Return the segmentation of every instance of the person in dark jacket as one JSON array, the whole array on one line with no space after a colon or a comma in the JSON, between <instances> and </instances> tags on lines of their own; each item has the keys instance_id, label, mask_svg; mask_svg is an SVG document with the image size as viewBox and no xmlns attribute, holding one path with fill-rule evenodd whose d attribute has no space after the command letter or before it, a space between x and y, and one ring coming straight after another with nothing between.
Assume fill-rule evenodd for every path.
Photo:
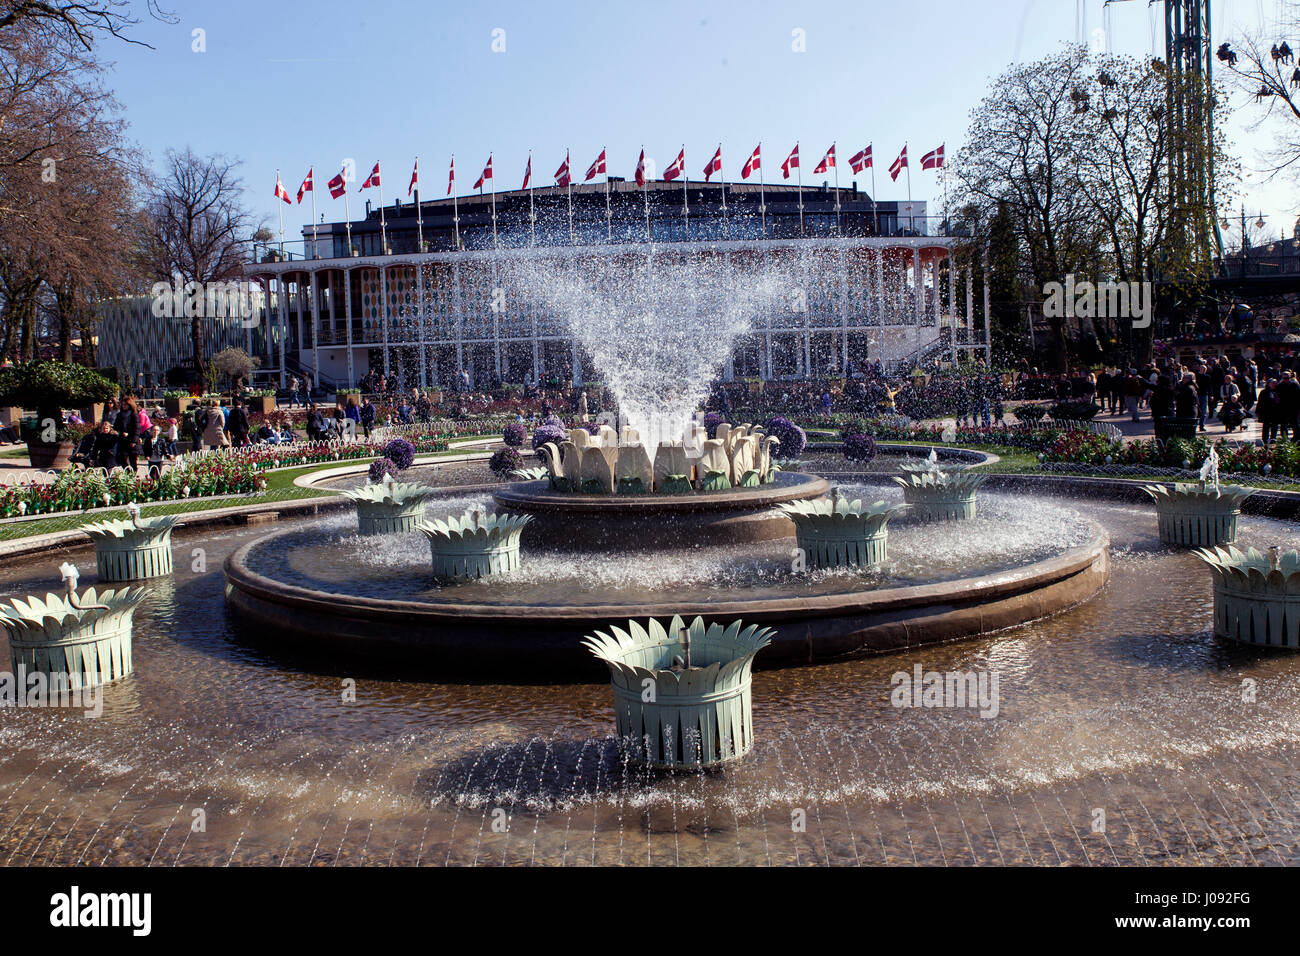
<instances>
[{"instance_id":1,"label":"person in dark jacket","mask_svg":"<svg viewBox=\"0 0 1300 956\"><path fill-rule=\"evenodd\" d=\"M1200 409L1199 393L1196 385L1197 377L1193 372L1185 372L1179 385L1174 392L1174 402L1175 416L1179 418L1196 418Z\"/></svg>"},{"instance_id":2,"label":"person in dark jacket","mask_svg":"<svg viewBox=\"0 0 1300 956\"><path fill-rule=\"evenodd\" d=\"M1265 444L1271 444L1277 440L1282 423L1282 398L1278 391L1279 381L1275 378L1270 378L1256 400L1256 414L1262 426L1262 437Z\"/></svg>"},{"instance_id":3,"label":"person in dark jacket","mask_svg":"<svg viewBox=\"0 0 1300 956\"><path fill-rule=\"evenodd\" d=\"M306 426L308 441L322 441L326 428L326 423L324 415L315 403L310 403Z\"/></svg>"},{"instance_id":4,"label":"person in dark jacket","mask_svg":"<svg viewBox=\"0 0 1300 956\"><path fill-rule=\"evenodd\" d=\"M375 407L369 400L369 396L363 396L359 412L359 421L365 438L369 440L376 418L376 411Z\"/></svg>"},{"instance_id":5,"label":"person in dark jacket","mask_svg":"<svg viewBox=\"0 0 1300 956\"><path fill-rule=\"evenodd\" d=\"M250 423L241 398L235 397L232 402L232 406L226 422L226 429L229 435L231 445L235 447L247 445L249 441Z\"/></svg>"},{"instance_id":6,"label":"person in dark jacket","mask_svg":"<svg viewBox=\"0 0 1300 956\"><path fill-rule=\"evenodd\" d=\"M117 437L117 465L124 467L128 467L134 472L137 468L138 460L137 443L139 439L140 426L139 409L133 396L124 396L114 420L113 431Z\"/></svg>"},{"instance_id":7,"label":"person in dark jacket","mask_svg":"<svg viewBox=\"0 0 1300 956\"><path fill-rule=\"evenodd\" d=\"M1278 385L1278 391L1280 399L1279 436L1284 438L1287 431L1291 431L1293 441L1300 442L1300 383L1293 372L1289 370L1283 372Z\"/></svg>"},{"instance_id":8,"label":"person in dark jacket","mask_svg":"<svg viewBox=\"0 0 1300 956\"><path fill-rule=\"evenodd\" d=\"M103 468L111 471L117 464L117 453L118 439L109 420L103 420L97 425L94 435L94 442L89 456L92 467Z\"/></svg>"}]
</instances>

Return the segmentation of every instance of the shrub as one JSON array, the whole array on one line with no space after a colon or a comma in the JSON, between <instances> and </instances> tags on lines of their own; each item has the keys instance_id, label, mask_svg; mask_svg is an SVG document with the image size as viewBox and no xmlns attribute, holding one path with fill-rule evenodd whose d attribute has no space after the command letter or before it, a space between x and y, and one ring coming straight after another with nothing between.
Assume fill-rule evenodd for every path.
<instances>
[{"instance_id":1,"label":"shrub","mask_svg":"<svg viewBox=\"0 0 1300 956\"><path fill-rule=\"evenodd\" d=\"M777 439L779 443L775 453L779 459L789 460L798 458L804 450L807 440L804 430L786 418L778 416L770 420L767 427L767 434Z\"/></svg>"},{"instance_id":2,"label":"shrub","mask_svg":"<svg viewBox=\"0 0 1300 956\"><path fill-rule=\"evenodd\" d=\"M843 443L843 451L846 458L851 461L863 463L873 460L877 454L877 449L875 441L871 436L864 434L852 434L845 437Z\"/></svg>"},{"instance_id":3,"label":"shrub","mask_svg":"<svg viewBox=\"0 0 1300 956\"><path fill-rule=\"evenodd\" d=\"M505 427L503 431L503 440L505 444L511 447L516 448L522 445L528 436L526 427L522 423L516 422L512 422Z\"/></svg>"},{"instance_id":4,"label":"shrub","mask_svg":"<svg viewBox=\"0 0 1300 956\"><path fill-rule=\"evenodd\" d=\"M62 409L77 407L95 402L102 402L115 397L118 391L116 384L93 370L81 365L56 361L36 361L23 363L0 370L0 405L20 406L36 413L38 422L49 419L62 424Z\"/></svg>"},{"instance_id":5,"label":"shrub","mask_svg":"<svg viewBox=\"0 0 1300 956\"><path fill-rule=\"evenodd\" d=\"M404 471L413 464L416 453L415 445L403 438L394 438L385 445L383 451L383 457L391 460L399 471Z\"/></svg>"},{"instance_id":6,"label":"shrub","mask_svg":"<svg viewBox=\"0 0 1300 956\"><path fill-rule=\"evenodd\" d=\"M532 441L533 450L537 451L541 446L547 443L553 443L558 446L566 440L567 432L563 425L549 421L536 429Z\"/></svg>"},{"instance_id":7,"label":"shrub","mask_svg":"<svg viewBox=\"0 0 1300 956\"><path fill-rule=\"evenodd\" d=\"M1055 421L1089 421L1100 411L1100 407L1092 402L1057 402L1051 406L1049 413Z\"/></svg>"},{"instance_id":8,"label":"shrub","mask_svg":"<svg viewBox=\"0 0 1300 956\"><path fill-rule=\"evenodd\" d=\"M503 479L508 477L514 472L523 467L523 457L514 447L506 447L496 451L489 461L489 468L496 477Z\"/></svg>"},{"instance_id":9,"label":"shrub","mask_svg":"<svg viewBox=\"0 0 1300 956\"><path fill-rule=\"evenodd\" d=\"M1026 404L1015 409L1014 413L1018 421L1031 425L1037 425L1046 415L1048 410L1045 406L1037 404Z\"/></svg>"},{"instance_id":10,"label":"shrub","mask_svg":"<svg viewBox=\"0 0 1300 956\"><path fill-rule=\"evenodd\" d=\"M390 476L394 478L398 476L399 470L395 463L390 459L385 457L374 459L369 468L368 475L371 482L382 482L386 476Z\"/></svg>"}]
</instances>

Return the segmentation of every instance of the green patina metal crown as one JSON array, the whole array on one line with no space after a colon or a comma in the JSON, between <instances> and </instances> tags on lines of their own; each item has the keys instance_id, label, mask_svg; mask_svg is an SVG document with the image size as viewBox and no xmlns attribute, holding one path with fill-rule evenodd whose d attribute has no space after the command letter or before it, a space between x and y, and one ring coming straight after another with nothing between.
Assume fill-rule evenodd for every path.
<instances>
[{"instance_id":1,"label":"green patina metal crown","mask_svg":"<svg viewBox=\"0 0 1300 956\"><path fill-rule=\"evenodd\" d=\"M341 495L359 503L380 505L385 504L397 506L413 505L437 494L435 489L421 484L408 482L375 482L354 489L342 490Z\"/></svg>"},{"instance_id":2,"label":"green patina metal crown","mask_svg":"<svg viewBox=\"0 0 1300 956\"><path fill-rule=\"evenodd\" d=\"M986 479L986 475L962 471L913 471L905 476L896 476L892 479L906 491L917 492L924 494L963 496L973 494Z\"/></svg>"},{"instance_id":3,"label":"green patina metal crown","mask_svg":"<svg viewBox=\"0 0 1300 956\"><path fill-rule=\"evenodd\" d=\"M82 526L80 530L86 533L98 542L114 539L135 539L150 538L170 532L176 524L177 520L176 516L159 516L139 519L139 525L128 519L110 519L98 521Z\"/></svg>"},{"instance_id":4,"label":"green patina metal crown","mask_svg":"<svg viewBox=\"0 0 1300 956\"><path fill-rule=\"evenodd\" d=\"M1257 490L1237 485L1214 486L1203 483L1176 483L1171 486L1159 484L1147 485L1143 487L1156 503L1199 505L1218 508L1239 508L1242 502Z\"/></svg>"},{"instance_id":5,"label":"green patina metal crown","mask_svg":"<svg viewBox=\"0 0 1300 956\"><path fill-rule=\"evenodd\" d=\"M107 589L100 593L92 586L80 595L79 602L82 606L77 608L67 597L47 592L44 599L33 595L27 599L13 598L0 606L0 625L6 629L11 640L17 640L25 643L44 642L57 642L70 625L78 629L91 628L102 622L119 617L123 612L132 611L141 603L148 592L145 588Z\"/></svg>"},{"instance_id":6,"label":"green patina metal crown","mask_svg":"<svg viewBox=\"0 0 1300 956\"><path fill-rule=\"evenodd\" d=\"M487 514L473 510L468 510L459 517L452 515L442 519L427 519L418 528L431 538L462 542L486 542L497 539L504 539L518 533L532 519L533 515Z\"/></svg>"},{"instance_id":7,"label":"green patina metal crown","mask_svg":"<svg viewBox=\"0 0 1300 956\"><path fill-rule=\"evenodd\" d=\"M517 469L511 473L511 477L520 481L531 481L545 479L549 478L550 472L546 467L538 466L529 468Z\"/></svg>"},{"instance_id":8,"label":"green patina metal crown","mask_svg":"<svg viewBox=\"0 0 1300 956\"><path fill-rule=\"evenodd\" d=\"M702 617L696 617L688 626L680 616L674 616L666 627L658 619L649 619L645 626L635 620L629 620L627 630L611 626L608 634L601 632L586 637L582 643L593 655L607 663L612 671L639 690L643 679L651 679L660 684L661 690L676 694L701 694L711 692L717 684L747 668L758 651L770 644L775 630L757 625L744 626L738 619L725 626L716 622L706 626ZM690 648L692 663L691 668L673 669L674 659L682 654L687 644Z\"/></svg>"},{"instance_id":9,"label":"green patina metal crown","mask_svg":"<svg viewBox=\"0 0 1300 956\"><path fill-rule=\"evenodd\" d=\"M1266 586L1284 590L1288 593L1300 594L1300 550L1277 551L1276 555L1265 554L1252 547L1245 551L1230 546L1198 549L1192 551L1215 571L1223 582L1244 588L1249 587L1262 589Z\"/></svg>"},{"instance_id":10,"label":"green patina metal crown","mask_svg":"<svg viewBox=\"0 0 1300 956\"><path fill-rule=\"evenodd\" d=\"M906 509L910 505L890 503L882 500L865 504L862 500L832 499L820 499L781 503L777 507L794 521L797 527L817 532L853 528L867 534L873 534L881 530L892 517Z\"/></svg>"},{"instance_id":11,"label":"green patina metal crown","mask_svg":"<svg viewBox=\"0 0 1300 956\"><path fill-rule=\"evenodd\" d=\"M11 661L15 671L22 669L49 675L66 674L72 690L116 680L132 672L132 621L134 612L148 593L144 588L109 589L99 593L92 586L79 596L62 597L48 592L45 597L15 598L6 604L0 604L0 623L8 637Z\"/></svg>"}]
</instances>

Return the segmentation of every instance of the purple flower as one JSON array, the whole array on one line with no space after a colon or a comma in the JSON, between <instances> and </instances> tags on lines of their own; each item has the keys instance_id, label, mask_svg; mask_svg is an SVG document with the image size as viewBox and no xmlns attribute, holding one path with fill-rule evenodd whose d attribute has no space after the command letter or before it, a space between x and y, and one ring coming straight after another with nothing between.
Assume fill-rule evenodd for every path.
<instances>
[{"instance_id":1,"label":"purple flower","mask_svg":"<svg viewBox=\"0 0 1300 956\"><path fill-rule=\"evenodd\" d=\"M778 416L771 419L767 427L767 434L777 439L779 444L775 450L776 457L786 460L797 459L803 452L807 441L805 431L786 418Z\"/></svg>"},{"instance_id":2,"label":"purple flower","mask_svg":"<svg viewBox=\"0 0 1300 956\"><path fill-rule=\"evenodd\" d=\"M394 438L385 445L383 451L383 457L389 459L399 471L404 471L413 464L416 453L415 446L410 442L402 438Z\"/></svg>"},{"instance_id":3,"label":"purple flower","mask_svg":"<svg viewBox=\"0 0 1300 956\"><path fill-rule=\"evenodd\" d=\"M506 425L503 431L503 441L510 447L520 447L528 437L526 427L521 423L517 422L513 422Z\"/></svg>"},{"instance_id":4,"label":"purple flower","mask_svg":"<svg viewBox=\"0 0 1300 956\"><path fill-rule=\"evenodd\" d=\"M504 479L523 466L523 458L517 450L511 447L505 447L495 452L489 461L489 468L496 477Z\"/></svg>"},{"instance_id":5,"label":"purple flower","mask_svg":"<svg viewBox=\"0 0 1300 956\"><path fill-rule=\"evenodd\" d=\"M382 457L373 461L370 466L368 473L370 481L375 482L383 481L386 476L391 476L395 478L398 474L399 470L394 462L390 458Z\"/></svg>"},{"instance_id":6,"label":"purple flower","mask_svg":"<svg viewBox=\"0 0 1300 956\"><path fill-rule=\"evenodd\" d=\"M843 442L843 452L846 458L851 461L864 463L873 460L877 454L876 442L872 436L858 433L845 436Z\"/></svg>"},{"instance_id":7,"label":"purple flower","mask_svg":"<svg viewBox=\"0 0 1300 956\"><path fill-rule=\"evenodd\" d=\"M566 440L567 433L563 425L549 421L537 428L532 439L532 446L535 451L547 443L553 443L558 446Z\"/></svg>"}]
</instances>

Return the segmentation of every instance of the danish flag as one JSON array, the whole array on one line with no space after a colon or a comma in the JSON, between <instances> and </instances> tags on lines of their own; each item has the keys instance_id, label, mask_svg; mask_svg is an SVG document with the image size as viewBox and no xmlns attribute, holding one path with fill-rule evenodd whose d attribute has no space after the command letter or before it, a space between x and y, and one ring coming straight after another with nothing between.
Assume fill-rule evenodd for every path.
<instances>
[{"instance_id":1,"label":"danish flag","mask_svg":"<svg viewBox=\"0 0 1300 956\"><path fill-rule=\"evenodd\" d=\"M850 157L849 162L851 169L854 173L859 173L866 168L873 168L872 146L868 145L867 147Z\"/></svg>"},{"instance_id":2,"label":"danish flag","mask_svg":"<svg viewBox=\"0 0 1300 956\"><path fill-rule=\"evenodd\" d=\"M362 184L359 190L372 187L378 187L381 185L380 176L380 163L377 161L368 177Z\"/></svg>"},{"instance_id":3,"label":"danish flag","mask_svg":"<svg viewBox=\"0 0 1300 956\"><path fill-rule=\"evenodd\" d=\"M486 180L490 180L493 178L492 161L491 153L483 171L478 179L474 184L473 188L480 189L484 186Z\"/></svg>"},{"instance_id":4,"label":"danish flag","mask_svg":"<svg viewBox=\"0 0 1300 956\"><path fill-rule=\"evenodd\" d=\"M309 172L301 185L297 193L297 202L301 204L305 192L314 191L313 182L313 168L309 168Z\"/></svg>"},{"instance_id":5,"label":"danish flag","mask_svg":"<svg viewBox=\"0 0 1300 956\"><path fill-rule=\"evenodd\" d=\"M327 186L332 198L336 199L343 195L346 190L346 168L340 171L337 175L328 181Z\"/></svg>"},{"instance_id":6,"label":"danish flag","mask_svg":"<svg viewBox=\"0 0 1300 956\"><path fill-rule=\"evenodd\" d=\"M720 144L712 159L706 165L703 170L706 183L710 181L711 175L715 172L721 172L722 168L721 150Z\"/></svg>"},{"instance_id":7,"label":"danish flag","mask_svg":"<svg viewBox=\"0 0 1300 956\"><path fill-rule=\"evenodd\" d=\"M639 158L635 173L635 181L638 186L646 186L644 147L642 149Z\"/></svg>"},{"instance_id":8,"label":"danish flag","mask_svg":"<svg viewBox=\"0 0 1300 956\"><path fill-rule=\"evenodd\" d=\"M890 171L891 179L896 181L903 169L908 167L907 148L905 145L898 157L890 167Z\"/></svg>"},{"instance_id":9,"label":"danish flag","mask_svg":"<svg viewBox=\"0 0 1300 956\"><path fill-rule=\"evenodd\" d=\"M682 174L684 170L684 146L678 156L664 171L663 176L664 181L672 181Z\"/></svg>"},{"instance_id":10,"label":"danish flag","mask_svg":"<svg viewBox=\"0 0 1300 956\"><path fill-rule=\"evenodd\" d=\"M944 166L944 146L942 145L933 151L924 155L921 161L921 167L923 170L936 169Z\"/></svg>"},{"instance_id":11,"label":"danish flag","mask_svg":"<svg viewBox=\"0 0 1300 956\"><path fill-rule=\"evenodd\" d=\"M756 146L752 153L744 165L741 172L742 178L748 179L755 170L761 169L760 154L761 144Z\"/></svg>"},{"instance_id":12,"label":"danish flag","mask_svg":"<svg viewBox=\"0 0 1300 956\"><path fill-rule=\"evenodd\" d=\"M274 195L278 198L282 199L286 204L292 204L291 198L284 186L283 187L278 171Z\"/></svg>"},{"instance_id":13,"label":"danish flag","mask_svg":"<svg viewBox=\"0 0 1300 956\"><path fill-rule=\"evenodd\" d=\"M412 175L408 187L408 197L412 194L413 190L418 186L418 156L414 163Z\"/></svg>"},{"instance_id":14,"label":"danish flag","mask_svg":"<svg viewBox=\"0 0 1300 956\"><path fill-rule=\"evenodd\" d=\"M527 164L522 186L521 189L528 189L531 179L531 156L530 154Z\"/></svg>"},{"instance_id":15,"label":"danish flag","mask_svg":"<svg viewBox=\"0 0 1300 956\"><path fill-rule=\"evenodd\" d=\"M797 143L793 150L781 166L783 174L783 178L787 179L790 178L790 173L792 169L799 168L799 148Z\"/></svg>"},{"instance_id":16,"label":"danish flag","mask_svg":"<svg viewBox=\"0 0 1300 956\"><path fill-rule=\"evenodd\" d=\"M606 150L602 147L602 151L586 172L584 182L592 179L598 174L606 173Z\"/></svg>"},{"instance_id":17,"label":"danish flag","mask_svg":"<svg viewBox=\"0 0 1300 956\"><path fill-rule=\"evenodd\" d=\"M447 191L447 195L451 194L454 186L455 178L454 155L451 161L449 171L449 178Z\"/></svg>"},{"instance_id":18,"label":"danish flag","mask_svg":"<svg viewBox=\"0 0 1300 956\"><path fill-rule=\"evenodd\" d=\"M571 181L570 168L570 160L569 155L566 151L566 158L555 174L554 178L558 186L565 187L569 186Z\"/></svg>"},{"instance_id":19,"label":"danish flag","mask_svg":"<svg viewBox=\"0 0 1300 956\"><path fill-rule=\"evenodd\" d=\"M820 163L814 169L814 174L826 173L831 168L836 167L835 154L835 147L834 143L827 152Z\"/></svg>"}]
</instances>

